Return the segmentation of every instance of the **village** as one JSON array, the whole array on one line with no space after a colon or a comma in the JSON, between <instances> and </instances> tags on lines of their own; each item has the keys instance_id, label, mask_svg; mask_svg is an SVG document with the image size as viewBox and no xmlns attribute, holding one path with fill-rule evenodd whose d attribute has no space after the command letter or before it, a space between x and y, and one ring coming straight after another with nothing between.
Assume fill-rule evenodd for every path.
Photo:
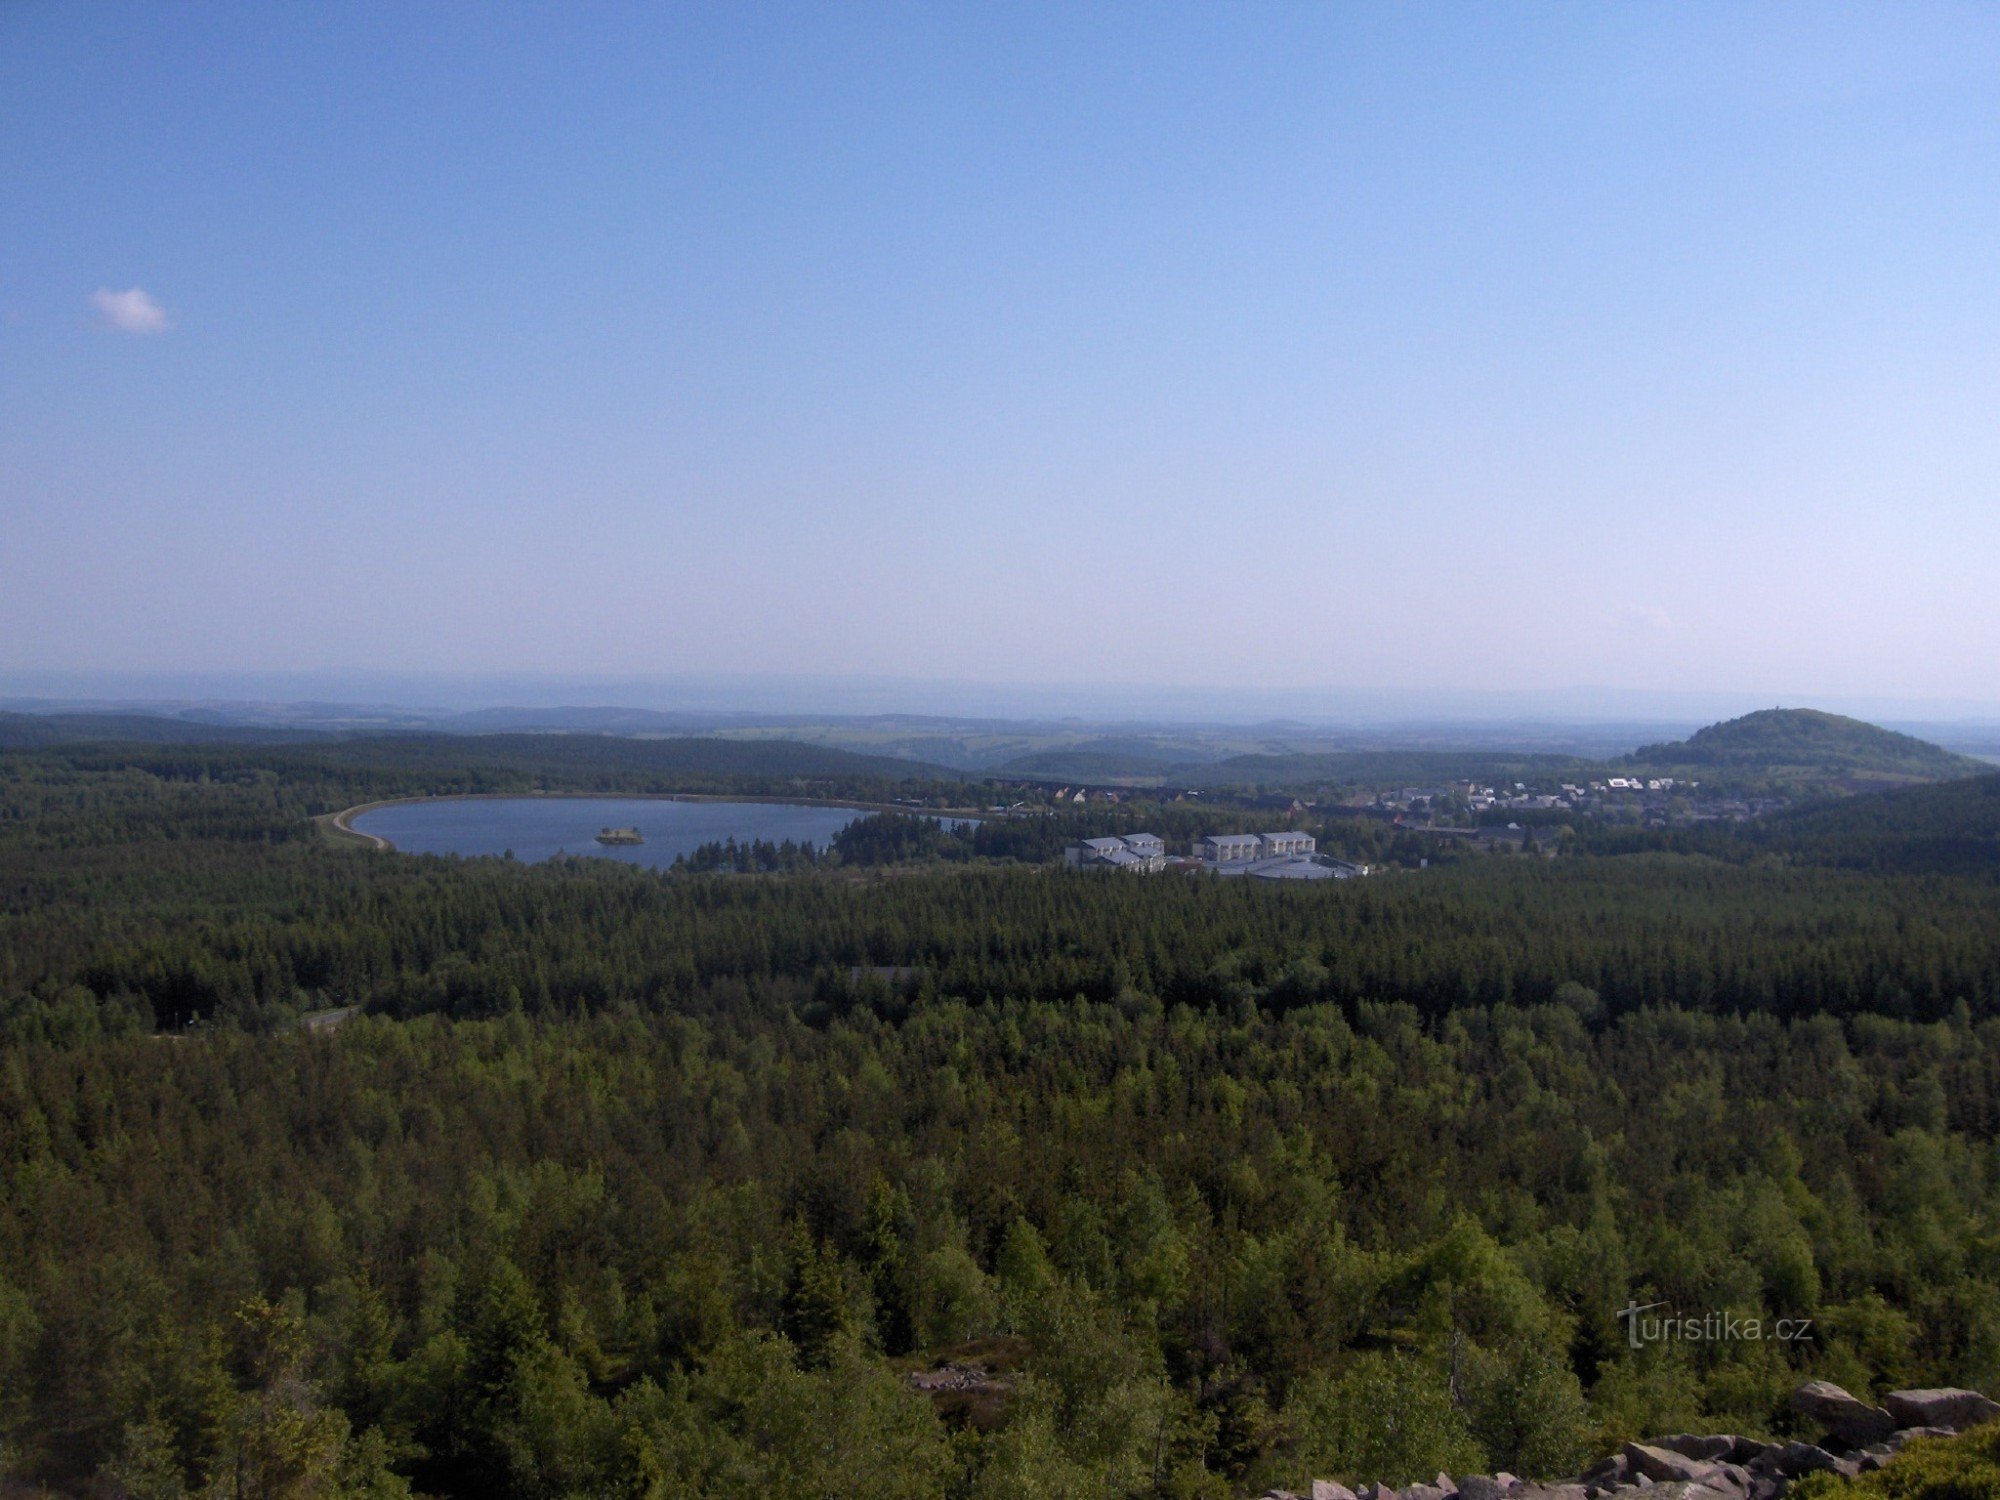
<instances>
[{"instance_id":1,"label":"village","mask_svg":"<svg viewBox=\"0 0 2000 1500\"><path fill-rule=\"evenodd\" d=\"M1073 867L1118 869L1139 873L1175 871L1276 880L1315 880L1355 878L1369 874L1371 868L1318 853L1315 836L1295 830L1263 833L1217 834L1199 838L1187 856L1168 856L1163 839L1150 833L1088 838L1066 847L1064 861Z\"/></svg>"}]
</instances>

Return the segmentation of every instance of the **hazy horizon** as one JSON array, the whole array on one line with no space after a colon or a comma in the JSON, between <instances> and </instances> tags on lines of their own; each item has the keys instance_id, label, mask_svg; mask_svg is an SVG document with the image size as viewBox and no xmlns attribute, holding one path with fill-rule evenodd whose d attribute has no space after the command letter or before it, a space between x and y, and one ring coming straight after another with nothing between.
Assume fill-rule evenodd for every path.
<instances>
[{"instance_id":1,"label":"hazy horizon","mask_svg":"<svg viewBox=\"0 0 2000 1500\"><path fill-rule=\"evenodd\" d=\"M0 707L74 705L123 707L291 705L461 714L500 710L622 710L765 721L811 717L1073 722L1104 726L1293 723L1317 729L1520 725L1693 727L1765 708L1815 708L1893 724L2000 726L2000 703L1963 699L1646 692L1584 685L1541 691L1477 690L1390 690L1308 686L1251 691L1201 684L999 683L930 679L707 674L672 678L364 673L186 674L25 673L0 671Z\"/></svg>"},{"instance_id":2,"label":"hazy horizon","mask_svg":"<svg viewBox=\"0 0 2000 1500\"><path fill-rule=\"evenodd\" d=\"M1455 5L451 10L24 4L0 9L0 307L0 680L255 679L749 685L758 703L792 683L803 711L838 702L1073 702L1424 705L1495 714L1507 704L1899 705L1893 716L1999 712L2000 367L2000 13L1954 5L1556 10Z\"/></svg>"}]
</instances>

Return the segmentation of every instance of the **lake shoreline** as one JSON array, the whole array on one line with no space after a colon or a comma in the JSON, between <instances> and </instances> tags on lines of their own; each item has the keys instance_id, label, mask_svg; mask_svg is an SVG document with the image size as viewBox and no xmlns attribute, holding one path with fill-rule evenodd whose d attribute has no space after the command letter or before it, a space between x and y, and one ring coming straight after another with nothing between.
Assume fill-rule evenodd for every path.
<instances>
[{"instance_id":1,"label":"lake shoreline","mask_svg":"<svg viewBox=\"0 0 2000 1500\"><path fill-rule=\"evenodd\" d=\"M351 826L354 818L387 807L443 802L491 800L540 800L659 801L697 803L749 803L788 806L842 808L866 812L887 812L934 818L984 820L995 815L988 809L935 809L860 800L769 795L757 796L723 793L549 791L534 790L473 793L424 794L374 800L313 819L336 843L348 838L363 843L373 852L399 852L393 840Z\"/></svg>"}]
</instances>

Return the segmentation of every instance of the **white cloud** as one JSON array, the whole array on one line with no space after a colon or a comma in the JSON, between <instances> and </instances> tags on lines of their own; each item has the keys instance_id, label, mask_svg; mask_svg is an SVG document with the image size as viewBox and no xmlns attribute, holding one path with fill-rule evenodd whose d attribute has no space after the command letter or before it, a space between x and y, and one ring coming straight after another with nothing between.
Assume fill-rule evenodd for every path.
<instances>
[{"instance_id":1,"label":"white cloud","mask_svg":"<svg viewBox=\"0 0 2000 1500\"><path fill-rule=\"evenodd\" d=\"M169 314L142 288L135 287L121 293L100 287L92 296L91 301L105 326L118 331L136 334L155 334L163 332L170 326Z\"/></svg>"}]
</instances>

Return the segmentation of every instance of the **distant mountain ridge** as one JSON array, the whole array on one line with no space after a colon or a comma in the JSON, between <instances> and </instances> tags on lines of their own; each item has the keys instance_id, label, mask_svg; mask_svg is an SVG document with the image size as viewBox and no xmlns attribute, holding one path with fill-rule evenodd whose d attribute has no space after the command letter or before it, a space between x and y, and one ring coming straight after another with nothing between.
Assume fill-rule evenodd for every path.
<instances>
[{"instance_id":1,"label":"distant mountain ridge","mask_svg":"<svg viewBox=\"0 0 2000 1500\"><path fill-rule=\"evenodd\" d=\"M1626 759L1634 765L1779 773L1793 771L1832 776L1870 777L1920 781L1952 780L1992 772L1992 765L1950 751L1926 741L1856 719L1812 709L1768 709L1709 726L1682 741L1643 746Z\"/></svg>"}]
</instances>

